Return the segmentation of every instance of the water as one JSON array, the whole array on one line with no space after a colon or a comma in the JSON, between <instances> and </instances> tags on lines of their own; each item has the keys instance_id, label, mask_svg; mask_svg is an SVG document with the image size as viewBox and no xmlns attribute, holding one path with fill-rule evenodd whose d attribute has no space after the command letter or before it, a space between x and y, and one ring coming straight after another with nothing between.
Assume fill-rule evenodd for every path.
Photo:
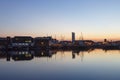
<instances>
[{"instance_id":1,"label":"water","mask_svg":"<svg viewBox=\"0 0 120 80\"><path fill-rule=\"evenodd\" d=\"M120 75L119 77L120 71L120 50L110 50L106 51L99 49L94 49L96 50L80 51L45 51L43 52L39 51L33 52L35 51L26 52L28 51L14 51L8 52L7 56L5 53L7 52L0 52L0 80L120 80Z\"/></svg>"}]
</instances>

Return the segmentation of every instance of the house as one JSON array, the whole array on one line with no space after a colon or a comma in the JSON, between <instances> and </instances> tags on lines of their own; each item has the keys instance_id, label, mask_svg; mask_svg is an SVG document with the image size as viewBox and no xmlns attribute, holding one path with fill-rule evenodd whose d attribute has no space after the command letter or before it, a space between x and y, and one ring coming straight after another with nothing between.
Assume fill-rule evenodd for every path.
<instances>
[{"instance_id":1,"label":"house","mask_svg":"<svg viewBox=\"0 0 120 80\"><path fill-rule=\"evenodd\" d=\"M28 47L33 46L33 38L29 36L14 36L16 37L12 38L11 46L14 47Z\"/></svg>"},{"instance_id":2,"label":"house","mask_svg":"<svg viewBox=\"0 0 120 80\"><path fill-rule=\"evenodd\" d=\"M51 39L49 42L49 46L57 46L59 43L59 41L55 39Z\"/></svg>"},{"instance_id":3,"label":"house","mask_svg":"<svg viewBox=\"0 0 120 80\"><path fill-rule=\"evenodd\" d=\"M49 48L50 44L50 42L52 39L52 37L36 37L34 40L34 47L37 49L45 49Z\"/></svg>"}]
</instances>

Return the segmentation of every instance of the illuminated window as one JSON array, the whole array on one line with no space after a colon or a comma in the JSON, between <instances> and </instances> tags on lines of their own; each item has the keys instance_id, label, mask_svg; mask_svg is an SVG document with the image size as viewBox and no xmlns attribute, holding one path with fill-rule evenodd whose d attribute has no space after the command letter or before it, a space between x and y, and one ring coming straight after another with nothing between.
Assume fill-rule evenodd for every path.
<instances>
[{"instance_id":1,"label":"illuminated window","mask_svg":"<svg viewBox=\"0 0 120 80\"><path fill-rule=\"evenodd\" d=\"M17 37L15 40L19 40Z\"/></svg>"},{"instance_id":2,"label":"illuminated window","mask_svg":"<svg viewBox=\"0 0 120 80\"><path fill-rule=\"evenodd\" d=\"M27 40L24 42L29 43L31 42L31 40Z\"/></svg>"},{"instance_id":3,"label":"illuminated window","mask_svg":"<svg viewBox=\"0 0 120 80\"><path fill-rule=\"evenodd\" d=\"M41 42L42 46L44 43L45 42Z\"/></svg>"}]
</instances>

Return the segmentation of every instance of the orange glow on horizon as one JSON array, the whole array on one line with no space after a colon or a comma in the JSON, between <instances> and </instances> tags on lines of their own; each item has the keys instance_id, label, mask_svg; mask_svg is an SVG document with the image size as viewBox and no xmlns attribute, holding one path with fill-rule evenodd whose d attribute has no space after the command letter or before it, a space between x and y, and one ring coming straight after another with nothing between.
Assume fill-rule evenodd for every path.
<instances>
[{"instance_id":1,"label":"orange glow on horizon","mask_svg":"<svg viewBox=\"0 0 120 80\"><path fill-rule=\"evenodd\" d=\"M72 37L71 33L67 33L61 34L60 33L54 34L43 34L39 33L35 34L37 33L32 34L34 33L29 33L25 34L21 33L17 34L19 33L10 33L9 36L6 32L6 34L0 34L0 37L4 37L11 36L9 37L20 36L30 36L34 38L37 37L51 36L53 36L51 37L55 39L56 38L58 40L70 40L71 42ZM104 41L102 40L106 39L110 41L112 40L112 41L116 40L120 40L119 35L114 34L108 35L103 35L101 34L97 35L99 34L94 35L90 34L83 34L83 39L86 40L100 41ZM76 32L75 37L76 40L81 40L81 34L77 34Z\"/></svg>"}]
</instances>

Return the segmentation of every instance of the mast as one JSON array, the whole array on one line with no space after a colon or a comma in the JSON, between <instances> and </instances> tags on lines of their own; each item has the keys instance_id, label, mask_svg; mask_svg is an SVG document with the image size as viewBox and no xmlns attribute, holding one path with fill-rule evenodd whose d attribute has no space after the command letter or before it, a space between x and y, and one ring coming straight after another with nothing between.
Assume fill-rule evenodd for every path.
<instances>
[{"instance_id":1,"label":"mast","mask_svg":"<svg viewBox=\"0 0 120 80\"><path fill-rule=\"evenodd\" d=\"M83 37L82 31L81 33L81 37L80 35L79 40L84 40Z\"/></svg>"},{"instance_id":2,"label":"mast","mask_svg":"<svg viewBox=\"0 0 120 80\"><path fill-rule=\"evenodd\" d=\"M81 31L81 38L83 41L83 35Z\"/></svg>"}]
</instances>

